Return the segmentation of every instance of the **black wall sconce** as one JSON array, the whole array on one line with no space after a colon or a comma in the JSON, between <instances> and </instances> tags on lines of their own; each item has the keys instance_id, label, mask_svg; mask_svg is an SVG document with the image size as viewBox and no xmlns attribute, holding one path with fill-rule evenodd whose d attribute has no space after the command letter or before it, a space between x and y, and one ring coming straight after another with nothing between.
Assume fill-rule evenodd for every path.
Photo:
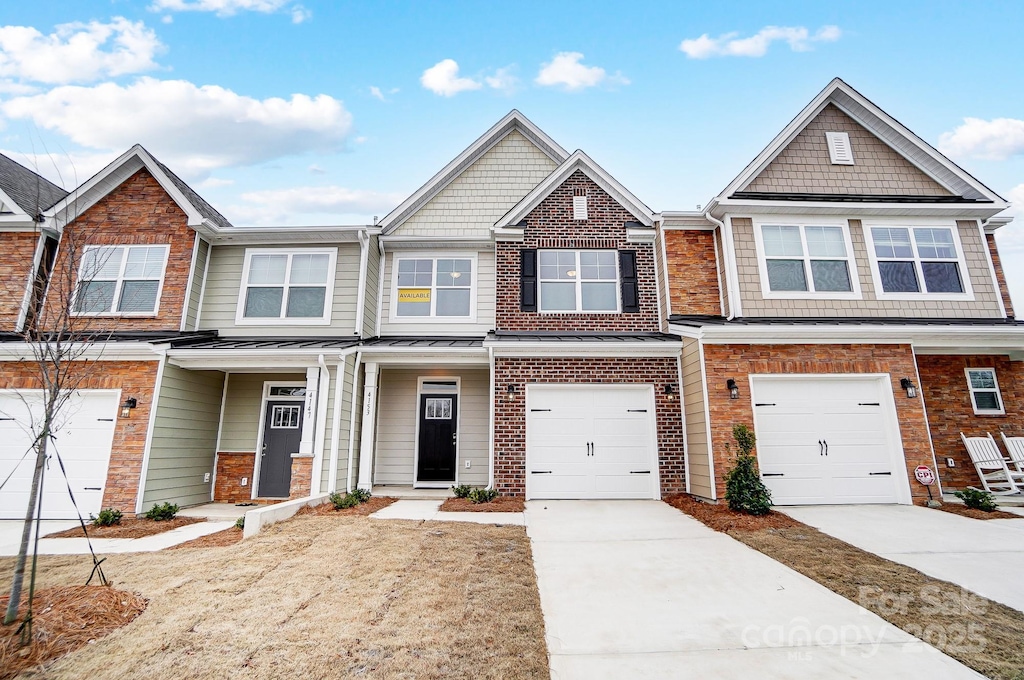
<instances>
[{"instance_id":1,"label":"black wall sconce","mask_svg":"<svg viewBox=\"0 0 1024 680\"><path fill-rule=\"evenodd\" d=\"M729 391L730 399L734 400L739 398L740 392L735 379L729 378L726 385Z\"/></svg>"},{"instance_id":2,"label":"black wall sconce","mask_svg":"<svg viewBox=\"0 0 1024 680\"><path fill-rule=\"evenodd\" d=\"M907 398L915 398L917 395L917 389L910 378L903 377L900 381L900 385L902 389L906 391Z\"/></svg>"},{"instance_id":3,"label":"black wall sconce","mask_svg":"<svg viewBox=\"0 0 1024 680\"><path fill-rule=\"evenodd\" d=\"M131 410L137 408L137 399L133 397L127 397L121 406L121 417L126 418L130 416Z\"/></svg>"},{"instance_id":4,"label":"black wall sconce","mask_svg":"<svg viewBox=\"0 0 1024 680\"><path fill-rule=\"evenodd\" d=\"M516 392L516 385L511 383L507 385L506 391L506 395L505 399L508 403L514 401L514 396Z\"/></svg>"},{"instance_id":5,"label":"black wall sconce","mask_svg":"<svg viewBox=\"0 0 1024 680\"><path fill-rule=\"evenodd\" d=\"M664 387L664 393L669 401L675 400L675 390L673 384L666 384Z\"/></svg>"}]
</instances>

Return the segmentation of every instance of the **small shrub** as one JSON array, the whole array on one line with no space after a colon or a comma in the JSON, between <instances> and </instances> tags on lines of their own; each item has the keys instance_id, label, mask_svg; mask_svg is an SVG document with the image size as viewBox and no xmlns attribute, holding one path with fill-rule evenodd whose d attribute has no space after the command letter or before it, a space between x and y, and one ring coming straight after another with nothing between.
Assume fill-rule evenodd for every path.
<instances>
[{"instance_id":1,"label":"small shrub","mask_svg":"<svg viewBox=\"0 0 1024 680\"><path fill-rule=\"evenodd\" d=\"M329 495L329 499L336 510L340 510L355 507L362 503L368 501L371 496L370 492L362 489L357 489L345 494L336 492Z\"/></svg>"},{"instance_id":2,"label":"small shrub","mask_svg":"<svg viewBox=\"0 0 1024 680\"><path fill-rule=\"evenodd\" d=\"M157 521L165 521L174 519L180 509L178 505L168 502L161 504L156 504L148 511L144 515L146 519Z\"/></svg>"},{"instance_id":3,"label":"small shrub","mask_svg":"<svg viewBox=\"0 0 1024 680\"><path fill-rule=\"evenodd\" d=\"M500 495L496 489L473 488L469 493L467 497L471 502L475 504L491 502Z\"/></svg>"},{"instance_id":4,"label":"small shrub","mask_svg":"<svg viewBox=\"0 0 1024 680\"><path fill-rule=\"evenodd\" d=\"M733 435L739 450L733 468L726 473L726 498L730 509L752 515L764 515L771 511L771 495L758 474L756 459L753 454L756 438L752 430L745 425L739 424L733 427Z\"/></svg>"},{"instance_id":5,"label":"small shrub","mask_svg":"<svg viewBox=\"0 0 1024 680\"><path fill-rule=\"evenodd\" d=\"M122 517L122 512L116 509L111 508L101 509L98 516L94 516L90 514L91 523L96 526L103 526L103 527L116 525L121 523Z\"/></svg>"},{"instance_id":6,"label":"small shrub","mask_svg":"<svg viewBox=\"0 0 1024 680\"><path fill-rule=\"evenodd\" d=\"M350 492L350 495L354 496L358 501L360 503L364 503L368 501L371 497L371 492L367 490L357 488Z\"/></svg>"},{"instance_id":7,"label":"small shrub","mask_svg":"<svg viewBox=\"0 0 1024 680\"><path fill-rule=\"evenodd\" d=\"M994 496L989 492L972 488L966 488L962 490L954 492L955 496L961 499L968 508L991 512L997 509Z\"/></svg>"},{"instance_id":8,"label":"small shrub","mask_svg":"<svg viewBox=\"0 0 1024 680\"><path fill-rule=\"evenodd\" d=\"M473 491L473 487L465 484L460 484L460 485L451 487L452 491L456 498L468 498Z\"/></svg>"},{"instance_id":9,"label":"small shrub","mask_svg":"<svg viewBox=\"0 0 1024 680\"><path fill-rule=\"evenodd\" d=\"M244 514L243 516L238 518L234 524L235 528L242 529L244 529L245 523L245 519Z\"/></svg>"}]
</instances>

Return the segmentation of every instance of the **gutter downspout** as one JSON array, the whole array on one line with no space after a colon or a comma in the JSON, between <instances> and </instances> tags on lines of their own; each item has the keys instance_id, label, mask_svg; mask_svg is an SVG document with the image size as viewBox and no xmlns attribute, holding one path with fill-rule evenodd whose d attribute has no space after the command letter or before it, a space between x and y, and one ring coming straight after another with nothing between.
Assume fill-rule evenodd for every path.
<instances>
[{"instance_id":1,"label":"gutter downspout","mask_svg":"<svg viewBox=\"0 0 1024 680\"><path fill-rule=\"evenodd\" d=\"M351 402L350 425L350 432L347 465L346 494L351 492L353 487L353 464L354 460L355 426L357 407L358 383L359 377L358 377L362 353L360 349L356 354L355 364L353 368L353 380Z\"/></svg>"},{"instance_id":2,"label":"gutter downspout","mask_svg":"<svg viewBox=\"0 0 1024 680\"><path fill-rule=\"evenodd\" d=\"M727 288L729 300L729 314L727 319L731 320L742 314L742 310L739 306L739 293L735 288L738 283L736 279L738 274L732 265L735 256L734 245L731 229L731 223L727 226L725 222L717 219L707 210L704 214L705 218L720 228L723 236L723 254L726 260L724 264L726 271Z\"/></svg>"},{"instance_id":3,"label":"gutter downspout","mask_svg":"<svg viewBox=\"0 0 1024 680\"><path fill-rule=\"evenodd\" d=\"M366 291L365 290L368 262L368 237L365 230L360 230L357 234L360 246L360 259L358 283L354 335L362 336L364 324Z\"/></svg>"},{"instance_id":4,"label":"gutter downspout","mask_svg":"<svg viewBox=\"0 0 1024 680\"><path fill-rule=\"evenodd\" d=\"M383 311L383 297L386 259L385 252L385 243L378 237L376 241L380 252L380 257L378 275L378 288L377 311L375 324L374 337L380 337L381 319ZM389 306L396 303L393 301L389 301Z\"/></svg>"},{"instance_id":5,"label":"gutter downspout","mask_svg":"<svg viewBox=\"0 0 1024 680\"><path fill-rule=\"evenodd\" d=\"M495 433L495 366L494 351L493 347L488 347L490 378L489 426L489 472L487 489L494 489L495 479L494 461L495 457L494 443Z\"/></svg>"}]
</instances>

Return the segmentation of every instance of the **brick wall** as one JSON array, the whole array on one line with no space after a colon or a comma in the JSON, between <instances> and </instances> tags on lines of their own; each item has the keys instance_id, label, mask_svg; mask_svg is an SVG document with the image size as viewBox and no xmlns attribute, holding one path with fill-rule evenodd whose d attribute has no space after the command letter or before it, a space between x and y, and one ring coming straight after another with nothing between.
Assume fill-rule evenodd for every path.
<instances>
[{"instance_id":1,"label":"brick wall","mask_svg":"<svg viewBox=\"0 0 1024 680\"><path fill-rule=\"evenodd\" d=\"M991 257L997 280L1001 297L1008 317L1014 318L1013 306L1005 278L994 234L986 234L986 243Z\"/></svg>"},{"instance_id":2,"label":"brick wall","mask_svg":"<svg viewBox=\"0 0 1024 680\"><path fill-rule=\"evenodd\" d=\"M922 399L907 399L900 387L901 377L914 377L916 373L913 353L910 345L706 345L704 349L716 481L718 497L725 497L724 474L732 465L725 443L735 446L732 436L732 426L743 423L753 427L753 417L748 378L748 374L833 374L888 373L895 397L897 416L905 456L908 475L912 477L914 468L919 465L934 467ZM731 400L725 386L728 378L734 378L741 387L739 400ZM910 484L915 503L927 500L927 491L915 480Z\"/></svg>"},{"instance_id":3,"label":"brick wall","mask_svg":"<svg viewBox=\"0 0 1024 680\"><path fill-rule=\"evenodd\" d=\"M0 237L0 331L5 332L16 331L22 302L30 280L36 247L39 240L39 234L35 232L1 232Z\"/></svg>"},{"instance_id":4,"label":"brick wall","mask_svg":"<svg viewBox=\"0 0 1024 680\"><path fill-rule=\"evenodd\" d=\"M659 331L654 253L652 244L631 244L626 241L625 223L636 219L582 172L578 171L568 178L525 218L528 224L523 242L497 242L496 247L496 326L498 330L515 331L598 332L654 332ZM627 314L577 313L540 314L520 311L520 252L522 248L581 249L612 249L636 251L640 312ZM588 221L572 220L572 201L575 190L585 192L588 198Z\"/></svg>"},{"instance_id":5,"label":"brick wall","mask_svg":"<svg viewBox=\"0 0 1024 680\"><path fill-rule=\"evenodd\" d=\"M525 494L526 419L525 396L527 384L575 383L626 384L654 384L661 493L664 495L685 492L683 421L680 409L677 360L673 358L590 358L584 359L540 358L497 358L495 362L496 399L495 406L495 486L502 494L520 496ZM507 403L504 398L508 384L516 385L515 400ZM675 387L676 399L669 400L664 393L664 385L670 383Z\"/></svg>"},{"instance_id":6,"label":"brick wall","mask_svg":"<svg viewBox=\"0 0 1024 680\"><path fill-rule=\"evenodd\" d=\"M234 503L247 502L251 499L254 474L255 452L218 452L217 457L216 480L214 491L214 502ZM247 482L245 486L241 485L242 478L246 478Z\"/></svg>"},{"instance_id":7,"label":"brick wall","mask_svg":"<svg viewBox=\"0 0 1024 680\"><path fill-rule=\"evenodd\" d=\"M144 317L97 317L79 322L79 326L94 330L140 331L149 330L179 330L186 298L195 234L187 225L187 217L147 170L141 169L86 211L66 227L48 294L47 307L51 313L69 298L78 272L77 261L85 245L170 245L157 316ZM75 243L76 257L68 258L70 243Z\"/></svg>"},{"instance_id":8,"label":"brick wall","mask_svg":"<svg viewBox=\"0 0 1024 680\"><path fill-rule=\"evenodd\" d=\"M714 232L701 230L665 230L665 242L670 288L672 314L693 314L722 315L721 309Z\"/></svg>"},{"instance_id":9,"label":"brick wall","mask_svg":"<svg viewBox=\"0 0 1024 680\"><path fill-rule=\"evenodd\" d=\"M917 359L922 391L928 413L928 420L941 481L954 490L970 486L980 486L980 481L960 436L960 431L969 436L984 436L988 433L993 434L1001 451L1004 447L998 433L1002 430L1008 436L1024 436L1024 363L1010 360L1005 356L944 356L918 355ZM994 368L1006 415L975 415L964 371L967 367ZM955 468L948 468L944 461L948 457L955 459Z\"/></svg>"},{"instance_id":10,"label":"brick wall","mask_svg":"<svg viewBox=\"0 0 1024 680\"><path fill-rule=\"evenodd\" d=\"M102 508L112 507L130 515L134 514L156 378L159 362L124 362L100 361L96 362L77 362L69 371L70 376L82 376L76 387L80 389L120 389L122 400L130 396L137 399L138 405L128 418L122 418L118 409L109 465L102 503ZM39 388L38 367L29 362L0 362L0 389L35 389Z\"/></svg>"}]
</instances>

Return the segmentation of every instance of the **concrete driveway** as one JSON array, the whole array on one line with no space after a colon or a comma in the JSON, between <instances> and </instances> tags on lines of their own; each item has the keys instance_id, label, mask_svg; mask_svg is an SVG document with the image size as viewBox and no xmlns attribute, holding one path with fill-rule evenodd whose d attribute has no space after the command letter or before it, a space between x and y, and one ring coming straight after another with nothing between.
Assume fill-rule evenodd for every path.
<instances>
[{"instance_id":1,"label":"concrete driveway","mask_svg":"<svg viewBox=\"0 0 1024 680\"><path fill-rule=\"evenodd\" d=\"M793 679L906 677L977 678L981 676L860 607L777 562L702 524L665 504L657 501L532 501L527 504L526 518L537 574L553 678L732 678L765 677Z\"/></svg>"},{"instance_id":2,"label":"concrete driveway","mask_svg":"<svg viewBox=\"0 0 1024 680\"><path fill-rule=\"evenodd\" d=\"M857 506L817 506L778 508L783 512L834 537L890 560L915 568L928 575L954 583L985 597L1024 612L1024 519L977 520L923 507L899 505L861 505Z\"/></svg>"}]
</instances>

